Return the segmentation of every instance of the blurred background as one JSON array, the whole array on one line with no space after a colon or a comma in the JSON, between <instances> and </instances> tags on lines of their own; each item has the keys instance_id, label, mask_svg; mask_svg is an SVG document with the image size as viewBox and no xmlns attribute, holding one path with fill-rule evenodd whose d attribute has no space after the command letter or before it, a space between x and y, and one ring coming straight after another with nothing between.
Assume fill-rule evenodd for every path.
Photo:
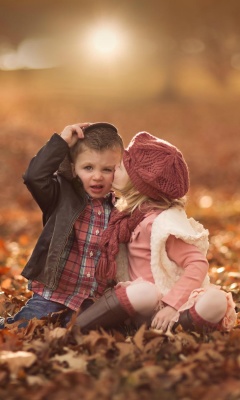
<instances>
[{"instance_id":1,"label":"blurred background","mask_svg":"<svg viewBox=\"0 0 240 400\"><path fill-rule=\"evenodd\" d=\"M182 150L190 168L192 201L199 207L206 208L213 206L222 198L228 198L239 206L240 150L239 130L240 124L240 0L67 0L0 0L0 186L0 214L1 234L6 228L6 220L17 233L30 219L39 221L40 214L22 182L22 176L31 158L54 132L60 132L68 123L106 121L116 124L127 146L133 134L143 130L170 141Z\"/></svg>"}]
</instances>

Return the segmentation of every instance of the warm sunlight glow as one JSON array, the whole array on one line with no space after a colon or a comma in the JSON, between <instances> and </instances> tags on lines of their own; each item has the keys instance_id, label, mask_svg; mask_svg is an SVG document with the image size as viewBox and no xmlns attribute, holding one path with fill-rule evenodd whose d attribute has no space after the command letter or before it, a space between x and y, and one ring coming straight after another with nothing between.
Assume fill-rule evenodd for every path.
<instances>
[{"instance_id":1,"label":"warm sunlight glow","mask_svg":"<svg viewBox=\"0 0 240 400\"><path fill-rule=\"evenodd\" d=\"M92 35L91 40L92 47L100 53L105 54L109 54L115 52L119 50L120 42L120 38L118 33L113 31L109 28L101 28L100 30L94 31Z\"/></svg>"},{"instance_id":2,"label":"warm sunlight glow","mask_svg":"<svg viewBox=\"0 0 240 400\"><path fill-rule=\"evenodd\" d=\"M123 46L123 34L115 28L111 26L101 26L95 28L90 34L88 40L88 47L90 51L94 54L101 55L105 58L111 57L118 55L122 52Z\"/></svg>"}]
</instances>

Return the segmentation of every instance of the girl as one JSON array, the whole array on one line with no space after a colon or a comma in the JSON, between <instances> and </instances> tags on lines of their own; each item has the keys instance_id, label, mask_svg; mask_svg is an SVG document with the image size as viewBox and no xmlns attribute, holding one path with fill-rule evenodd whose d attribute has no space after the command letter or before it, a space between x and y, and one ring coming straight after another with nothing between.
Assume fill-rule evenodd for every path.
<instances>
[{"instance_id":1,"label":"girl","mask_svg":"<svg viewBox=\"0 0 240 400\"><path fill-rule=\"evenodd\" d=\"M121 165L116 169L113 185L122 195L116 206L117 210L112 213L108 227L104 232L100 245L102 254L97 267L96 278L104 277L120 281L115 287L109 290L96 302L77 317L76 324L83 331L99 327L114 328L129 317L136 322L147 322L152 327L165 331L180 322L184 329L203 331L219 330L228 331L233 327L236 321L236 314L231 294L225 292L219 287L209 284L208 263L206 257L208 246L208 231L192 218L188 219L184 210L184 198L189 188L189 177L187 165L180 151L174 146L145 132L140 132L134 137L125 151Z\"/></svg>"}]
</instances>

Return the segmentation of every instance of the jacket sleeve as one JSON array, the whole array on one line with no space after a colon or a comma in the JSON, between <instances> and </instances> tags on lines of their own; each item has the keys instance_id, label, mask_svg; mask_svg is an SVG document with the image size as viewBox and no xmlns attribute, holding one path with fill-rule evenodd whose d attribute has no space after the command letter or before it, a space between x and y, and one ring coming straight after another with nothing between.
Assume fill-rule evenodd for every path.
<instances>
[{"instance_id":1,"label":"jacket sleeve","mask_svg":"<svg viewBox=\"0 0 240 400\"><path fill-rule=\"evenodd\" d=\"M69 148L66 142L56 133L50 138L50 139L39 151L33 158L23 176L24 183L41 209L44 214L49 214L50 210L52 210L57 203L59 194L59 184L57 178L56 172L59 166L69 152Z\"/></svg>"}]
</instances>

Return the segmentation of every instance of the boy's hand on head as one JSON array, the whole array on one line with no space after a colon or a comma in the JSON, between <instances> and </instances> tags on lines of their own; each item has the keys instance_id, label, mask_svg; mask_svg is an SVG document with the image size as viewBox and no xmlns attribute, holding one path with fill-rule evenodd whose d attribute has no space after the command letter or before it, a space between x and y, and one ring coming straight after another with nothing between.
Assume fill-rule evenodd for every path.
<instances>
[{"instance_id":1,"label":"boy's hand on head","mask_svg":"<svg viewBox=\"0 0 240 400\"><path fill-rule=\"evenodd\" d=\"M78 124L69 125L64 128L60 135L67 143L69 147L73 147L76 143L78 139L80 139L84 138L84 128L90 125L90 123L76 123Z\"/></svg>"}]
</instances>

